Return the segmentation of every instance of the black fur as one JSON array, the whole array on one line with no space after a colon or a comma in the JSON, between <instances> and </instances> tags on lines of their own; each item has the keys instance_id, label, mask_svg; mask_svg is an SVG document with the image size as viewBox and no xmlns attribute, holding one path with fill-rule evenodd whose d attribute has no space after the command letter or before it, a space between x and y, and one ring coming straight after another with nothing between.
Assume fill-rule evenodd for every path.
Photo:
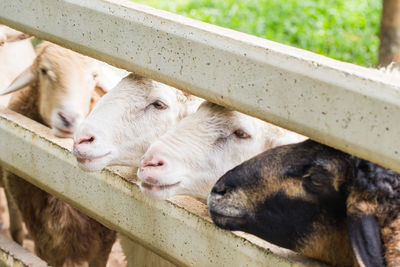
<instances>
[{"instance_id":1,"label":"black fur","mask_svg":"<svg viewBox=\"0 0 400 267\"><path fill-rule=\"evenodd\" d=\"M299 241L308 236L312 231L312 223L316 220L321 208L319 205L299 198L295 199L288 198L283 192L278 192L277 194L266 199L264 203L257 212L255 219L245 231L253 234L280 246L290 249L295 249L298 245Z\"/></svg>"},{"instance_id":2,"label":"black fur","mask_svg":"<svg viewBox=\"0 0 400 267\"><path fill-rule=\"evenodd\" d=\"M353 190L355 190L358 192L366 192L364 193L372 194L377 198L378 202L383 204L400 205L400 175L397 173L391 170L365 160L355 157L351 157L354 168Z\"/></svg>"},{"instance_id":3,"label":"black fur","mask_svg":"<svg viewBox=\"0 0 400 267\"><path fill-rule=\"evenodd\" d=\"M400 210L400 175L394 171L310 140L301 143L284 146L269 150L247 161L236 167L223 176L214 187L209 199L209 207L212 218L220 227L227 228L225 222L229 222L229 229L245 231L256 235L268 241L289 249L301 249L302 242L314 234L323 235L323 233L313 233L312 225L316 223L345 228L346 219L349 237L353 251L357 252L366 266L385 266L383 242L381 238L380 230L397 216ZM217 222L215 214L224 214L224 205L229 206L229 210L240 210L247 215ZM369 211L365 211L356 205L360 201L368 206ZM283 185L290 186L292 191L291 196L286 195ZM297 192L306 192L306 198L297 197ZM297 190L300 183L304 191ZM351 209L355 214L350 213L347 208ZM280 191L274 193L281 185ZM243 193L247 193L247 197L243 197ZM371 215L367 212L377 212Z\"/></svg>"},{"instance_id":4,"label":"black fur","mask_svg":"<svg viewBox=\"0 0 400 267\"><path fill-rule=\"evenodd\" d=\"M347 224L348 232L353 249L354 253L360 257L359 260L363 262L364 266L373 267L380 267L385 266L383 255L384 252L381 239L380 232L380 228L374 215L363 215L362 217L349 215L347 219Z\"/></svg>"}]
</instances>

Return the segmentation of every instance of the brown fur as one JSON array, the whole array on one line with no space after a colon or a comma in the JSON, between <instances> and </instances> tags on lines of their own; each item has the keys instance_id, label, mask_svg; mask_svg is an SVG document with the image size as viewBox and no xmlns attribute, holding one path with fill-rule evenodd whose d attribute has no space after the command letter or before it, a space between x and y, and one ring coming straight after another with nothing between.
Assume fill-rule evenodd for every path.
<instances>
[{"instance_id":1,"label":"brown fur","mask_svg":"<svg viewBox=\"0 0 400 267\"><path fill-rule=\"evenodd\" d=\"M349 239L347 234L347 230L344 224L337 228L329 227L322 223L315 223L314 228L315 234L311 235L308 239L303 241L303 246L296 250L304 255L321 260L325 262L328 262L334 266L358 266L355 258L352 252Z\"/></svg>"},{"instance_id":2,"label":"brown fur","mask_svg":"<svg viewBox=\"0 0 400 267\"><path fill-rule=\"evenodd\" d=\"M377 202L373 197L368 195L369 194L363 194L356 192L352 191L349 195L346 202L347 205L347 209L349 213L357 215L364 215L377 214L379 209L379 207Z\"/></svg>"},{"instance_id":3,"label":"brown fur","mask_svg":"<svg viewBox=\"0 0 400 267\"><path fill-rule=\"evenodd\" d=\"M364 215L375 215L381 228L381 233L382 239L385 249L385 254L386 266L391 267L400 266L400 215L398 214L399 206L392 207L385 205L379 205L377 199L373 195L352 191L347 200L347 208L350 214L354 214L359 216Z\"/></svg>"},{"instance_id":4,"label":"brown fur","mask_svg":"<svg viewBox=\"0 0 400 267\"><path fill-rule=\"evenodd\" d=\"M96 86L96 87L90 101L90 110L92 110L97 102L99 101L101 97L105 95L107 93L102 87Z\"/></svg>"},{"instance_id":5,"label":"brown fur","mask_svg":"<svg viewBox=\"0 0 400 267\"><path fill-rule=\"evenodd\" d=\"M386 249L385 254L386 263L388 267L391 267L400 266L400 259L399 254L400 256L400 215L397 216L397 217L384 227L381 231L383 241Z\"/></svg>"},{"instance_id":6,"label":"brown fur","mask_svg":"<svg viewBox=\"0 0 400 267\"><path fill-rule=\"evenodd\" d=\"M39 256L53 266L61 266L65 263L72 263L77 264L85 261L89 261L89 266L106 266L107 260L113 244L116 239L116 233L65 203L35 186L27 182L20 177L9 172L5 172L4 177L5 186L8 196L12 197L8 200L17 206L30 234L35 242L35 251ZM39 94L37 84L14 93L9 105L9 108L41 123L45 123L39 113L38 106ZM94 96L93 105L100 96L97 91ZM14 233L14 238L20 238L20 233ZM23 240L16 240L20 242Z\"/></svg>"},{"instance_id":7,"label":"brown fur","mask_svg":"<svg viewBox=\"0 0 400 267\"><path fill-rule=\"evenodd\" d=\"M14 93L13 94L8 107L10 109L24 115L33 120L38 122L43 123L43 121L39 113L38 104L39 93L36 85L28 86Z\"/></svg>"},{"instance_id":8,"label":"brown fur","mask_svg":"<svg viewBox=\"0 0 400 267\"><path fill-rule=\"evenodd\" d=\"M385 249L385 255L386 265L389 267L400 266L400 216L397 211L399 207L395 210L384 205L379 205L374 197L367 194L363 194L357 193L352 192L347 202L348 208L352 214L371 214L375 215L381 228L381 234Z\"/></svg>"}]
</instances>

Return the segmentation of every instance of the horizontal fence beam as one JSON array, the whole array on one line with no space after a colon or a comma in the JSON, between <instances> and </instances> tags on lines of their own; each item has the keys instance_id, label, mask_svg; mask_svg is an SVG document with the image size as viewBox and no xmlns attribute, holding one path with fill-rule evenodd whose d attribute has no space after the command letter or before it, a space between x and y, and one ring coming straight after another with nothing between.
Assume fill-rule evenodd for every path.
<instances>
[{"instance_id":1,"label":"horizontal fence beam","mask_svg":"<svg viewBox=\"0 0 400 267\"><path fill-rule=\"evenodd\" d=\"M290 47L245 34L200 22L126 1L88 0L0 0L0 22L126 69L166 83L225 106L230 107L303 134L323 143L365 158L400 172L400 101L399 78L381 74L376 71L337 61L299 49Z\"/></svg>"},{"instance_id":2,"label":"horizontal fence beam","mask_svg":"<svg viewBox=\"0 0 400 267\"><path fill-rule=\"evenodd\" d=\"M0 233L0 267L6 266L13 267L51 267L47 263L40 259L39 257L28 251L15 242L10 239L4 235Z\"/></svg>"},{"instance_id":3,"label":"horizontal fence beam","mask_svg":"<svg viewBox=\"0 0 400 267\"><path fill-rule=\"evenodd\" d=\"M251 242L228 231L220 229L204 216L205 205L191 198L177 198L174 202L149 199L142 193L137 185L106 169L101 172L92 173L82 171L78 166L75 158L70 151L72 144L71 139L60 139L53 136L48 128L9 110L0 110L0 164L32 183L72 205L107 226L129 237L163 257L181 266L256 266L324 266L302 256L274 246L255 237L255 242ZM195 209L199 213L192 213Z\"/></svg>"}]
</instances>

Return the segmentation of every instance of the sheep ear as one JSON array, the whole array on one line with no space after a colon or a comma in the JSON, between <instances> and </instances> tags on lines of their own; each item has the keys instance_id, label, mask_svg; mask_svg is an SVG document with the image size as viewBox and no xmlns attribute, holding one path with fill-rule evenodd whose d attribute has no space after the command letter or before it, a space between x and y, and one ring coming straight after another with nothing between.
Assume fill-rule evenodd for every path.
<instances>
[{"instance_id":1,"label":"sheep ear","mask_svg":"<svg viewBox=\"0 0 400 267\"><path fill-rule=\"evenodd\" d=\"M89 111L90 113L93 109L95 105L100 99L103 96L108 92L103 88L99 86L96 86L92 95L91 99L90 100L90 104Z\"/></svg>"},{"instance_id":2,"label":"sheep ear","mask_svg":"<svg viewBox=\"0 0 400 267\"><path fill-rule=\"evenodd\" d=\"M114 67L103 62L100 62L96 60L95 63L96 63L94 71L94 75L97 86L98 87L102 88L105 93L109 92L112 89L125 77L130 73L126 71L125 70Z\"/></svg>"},{"instance_id":3,"label":"sheep ear","mask_svg":"<svg viewBox=\"0 0 400 267\"><path fill-rule=\"evenodd\" d=\"M13 42L23 40L31 37L30 35L26 34L8 27L3 25L4 26L0 26L1 28L2 35L3 41L8 42Z\"/></svg>"},{"instance_id":4,"label":"sheep ear","mask_svg":"<svg viewBox=\"0 0 400 267\"><path fill-rule=\"evenodd\" d=\"M115 86L113 82L108 79L102 76L105 76L103 75L97 75L96 79L95 77L96 84L96 88L95 90L98 94L101 90L101 92L104 92L103 95L113 88Z\"/></svg>"},{"instance_id":5,"label":"sheep ear","mask_svg":"<svg viewBox=\"0 0 400 267\"><path fill-rule=\"evenodd\" d=\"M96 86L94 90L94 93L99 97L101 97L108 93L108 91L104 88L100 86Z\"/></svg>"},{"instance_id":6,"label":"sheep ear","mask_svg":"<svg viewBox=\"0 0 400 267\"><path fill-rule=\"evenodd\" d=\"M380 228L376 219L374 215L356 215L347 213L347 228L350 241L352 249L358 262L359 266L370 266L372 267L385 266L384 262L382 241L381 239Z\"/></svg>"},{"instance_id":7,"label":"sheep ear","mask_svg":"<svg viewBox=\"0 0 400 267\"><path fill-rule=\"evenodd\" d=\"M28 85L36 81L36 77L35 73L32 72L32 68L30 67L29 67L24 71L21 74L15 78L13 82L9 85L9 87L2 90L0 90L0 95L5 95L16 91L23 88Z\"/></svg>"},{"instance_id":8,"label":"sheep ear","mask_svg":"<svg viewBox=\"0 0 400 267\"><path fill-rule=\"evenodd\" d=\"M20 32L17 31L13 32L9 34L7 34L7 42L14 42L24 40L28 38L31 38L31 36L27 34Z\"/></svg>"}]
</instances>

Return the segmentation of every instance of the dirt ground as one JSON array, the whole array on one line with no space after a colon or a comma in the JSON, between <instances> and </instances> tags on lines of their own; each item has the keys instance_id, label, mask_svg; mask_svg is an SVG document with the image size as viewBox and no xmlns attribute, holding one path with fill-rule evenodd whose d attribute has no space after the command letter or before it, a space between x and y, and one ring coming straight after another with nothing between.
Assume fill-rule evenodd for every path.
<instances>
[{"instance_id":1,"label":"dirt ground","mask_svg":"<svg viewBox=\"0 0 400 267\"><path fill-rule=\"evenodd\" d=\"M9 229L9 218L7 204L5 196L4 189L0 187L0 220L1 228L0 232L10 238ZM123 253L119 242L117 241L114 245L107 264L107 267L125 267L126 265L125 257ZM34 251L34 243L31 239L26 238L23 243L23 247L32 252ZM82 266L88 266L86 264Z\"/></svg>"}]
</instances>

